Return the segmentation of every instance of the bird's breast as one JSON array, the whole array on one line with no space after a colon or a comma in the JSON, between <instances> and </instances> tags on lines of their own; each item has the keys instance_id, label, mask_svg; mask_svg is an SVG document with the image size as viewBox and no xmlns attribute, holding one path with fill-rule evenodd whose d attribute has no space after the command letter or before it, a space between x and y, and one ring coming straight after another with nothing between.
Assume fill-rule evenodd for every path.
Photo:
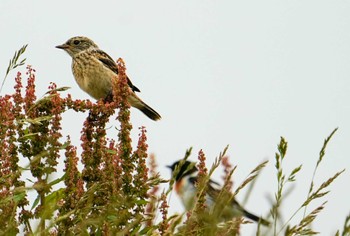
<instances>
[{"instance_id":1,"label":"bird's breast","mask_svg":"<svg viewBox=\"0 0 350 236\"><path fill-rule=\"evenodd\" d=\"M179 196L186 210L188 210L192 209L196 198L196 190L195 186L191 183L189 182L188 178L183 178L175 184L175 190Z\"/></svg>"},{"instance_id":2,"label":"bird's breast","mask_svg":"<svg viewBox=\"0 0 350 236\"><path fill-rule=\"evenodd\" d=\"M96 99L105 98L109 93L112 89L112 79L117 79L117 74L116 74L108 68L104 67L102 63L92 56L83 54L73 58L72 67L73 74L78 85L83 90L91 96Z\"/></svg>"}]
</instances>

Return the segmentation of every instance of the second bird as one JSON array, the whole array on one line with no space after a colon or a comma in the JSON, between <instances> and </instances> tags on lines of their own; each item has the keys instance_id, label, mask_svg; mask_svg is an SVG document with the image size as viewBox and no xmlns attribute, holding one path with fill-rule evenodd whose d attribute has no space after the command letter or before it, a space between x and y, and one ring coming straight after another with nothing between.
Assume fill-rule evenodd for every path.
<instances>
[{"instance_id":1,"label":"second bird","mask_svg":"<svg viewBox=\"0 0 350 236\"><path fill-rule=\"evenodd\" d=\"M106 53L98 48L98 46L90 39L86 37L78 36L70 39L65 43L55 47L66 51L72 58L72 71L76 81L81 89L87 93L92 97L96 99L103 99L112 94L112 79L118 79L118 70L117 65L113 59ZM129 78L127 78L129 87L131 92L128 98L130 105L138 109L151 119L154 120L158 120L162 118L158 113L139 98L134 92L141 92L137 87L133 85Z\"/></svg>"},{"instance_id":2,"label":"second bird","mask_svg":"<svg viewBox=\"0 0 350 236\"><path fill-rule=\"evenodd\" d=\"M167 167L171 169L173 173L177 169L177 173L174 177L176 181L175 186L175 190L179 196L186 210L192 210L196 202L197 193L196 184L198 180L198 170L193 162L187 161L178 161L173 164ZM270 224L268 221L251 213L247 211L236 201L231 193L227 193L229 194L225 197L229 197L230 200L223 205L223 207L217 216L220 222L230 220L235 217L241 217L243 216L267 226ZM207 184L205 199L206 199L206 205L210 213L213 213L216 204L220 204L220 195L222 199L225 195L221 195L221 190L216 182L210 179Z\"/></svg>"}]
</instances>

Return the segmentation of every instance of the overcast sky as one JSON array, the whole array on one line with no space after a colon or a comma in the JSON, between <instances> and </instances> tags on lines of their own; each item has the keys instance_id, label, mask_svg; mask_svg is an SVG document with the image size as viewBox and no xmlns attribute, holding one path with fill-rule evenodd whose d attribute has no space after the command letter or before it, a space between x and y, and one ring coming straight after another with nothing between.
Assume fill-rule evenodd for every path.
<instances>
[{"instance_id":1,"label":"overcast sky","mask_svg":"<svg viewBox=\"0 0 350 236\"><path fill-rule=\"evenodd\" d=\"M132 109L133 140L136 145L139 127L143 125L147 127L149 150L157 156L161 174L165 178L169 178L170 172L164 167L183 157L186 149L193 146L193 154L190 160L195 160L199 150L204 149L209 166L226 145L230 145L228 152L231 162L238 166L234 176L235 183L239 184L256 165L265 159L271 161L258 180L245 206L250 211L259 215L267 215L271 204L269 200L277 189L274 156L281 135L290 143L284 167L288 173L297 166L303 163L303 168L297 176L294 192L287 198L283 207L283 216L288 219L305 199L314 167L324 140L335 127L340 128L329 144L326 155L316 176L316 185L321 183L339 171L350 166L349 148L350 144L350 3L346 1L305 0L197 1L88 1L0 0L0 72L4 75L10 58L23 44L29 44L25 57L37 72L37 90L39 97L45 93L50 82L55 82L59 86L69 86L73 98L86 99L90 97L79 89L71 73L71 59L67 54L55 47L73 36L82 35L90 38L115 59L121 57L125 60L128 74L134 84L143 92L139 96L161 114L163 118L158 122L151 121L136 109ZM336 230L342 227L345 217L350 211L350 170L346 170L331 186L326 207L315 221L314 228L324 235L334 235ZM80 130L87 115L68 112L64 116L63 132L70 135L75 145L79 146ZM170 200L171 212L182 212L178 198L173 193ZM14 71L6 82L3 93L12 93ZM255 228L255 224L243 226L243 235L251 235ZM237 197L242 202L245 195L243 190ZM309 210L315 208L324 201L317 201ZM213 178L221 180L220 170ZM301 219L302 215L298 214L293 223ZM111 129L111 137L117 134Z\"/></svg>"}]
</instances>

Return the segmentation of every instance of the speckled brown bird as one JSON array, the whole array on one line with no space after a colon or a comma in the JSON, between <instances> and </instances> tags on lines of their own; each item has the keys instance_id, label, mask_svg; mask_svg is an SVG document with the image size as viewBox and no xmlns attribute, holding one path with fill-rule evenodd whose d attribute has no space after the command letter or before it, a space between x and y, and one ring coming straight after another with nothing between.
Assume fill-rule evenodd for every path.
<instances>
[{"instance_id":1,"label":"speckled brown bird","mask_svg":"<svg viewBox=\"0 0 350 236\"><path fill-rule=\"evenodd\" d=\"M66 43L55 47L66 51L72 58L72 71L75 79L80 88L92 97L96 99L104 99L112 93L112 79L118 79L118 70L117 65L113 59L108 54L101 50L99 48L91 39L81 36L70 38ZM133 85L129 78L127 77L130 90L130 96L128 97L128 101L132 107L134 107L138 109L151 119L155 121L161 119L161 116L152 108L140 99L134 92L141 92L137 87Z\"/></svg>"}]
</instances>

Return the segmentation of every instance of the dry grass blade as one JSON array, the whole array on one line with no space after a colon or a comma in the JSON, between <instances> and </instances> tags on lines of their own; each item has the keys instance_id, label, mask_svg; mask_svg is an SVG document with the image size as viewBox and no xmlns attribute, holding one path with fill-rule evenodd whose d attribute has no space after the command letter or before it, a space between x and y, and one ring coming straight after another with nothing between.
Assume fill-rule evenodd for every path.
<instances>
[{"instance_id":1,"label":"dry grass blade","mask_svg":"<svg viewBox=\"0 0 350 236\"><path fill-rule=\"evenodd\" d=\"M323 183L321 185L314 193L310 194L310 195L301 206L300 208L296 210L283 226L281 227L280 232L284 229L294 216L304 207L308 206L310 203L312 201L323 197L329 193L329 191L320 192L323 190L327 187L341 174L346 170L341 170L343 171L338 172L332 177ZM305 216L305 212L304 215L303 220L307 218L309 216ZM325 203L321 205L323 206ZM312 214L311 212L309 215ZM315 211L316 210L312 211L315 212ZM287 230L288 232L288 229Z\"/></svg>"},{"instance_id":2,"label":"dry grass blade","mask_svg":"<svg viewBox=\"0 0 350 236\"><path fill-rule=\"evenodd\" d=\"M307 199L302 205L302 207L306 206L313 200L322 197L328 193L330 191L322 192L321 191L326 188L341 174L345 171L345 169L341 171L336 173L333 177L329 178L328 180L321 184L321 185L315 192L311 193L309 197Z\"/></svg>"},{"instance_id":3,"label":"dry grass blade","mask_svg":"<svg viewBox=\"0 0 350 236\"><path fill-rule=\"evenodd\" d=\"M277 189L277 193L275 193L275 202L272 207L270 211L273 219L274 220L273 225L273 230L275 236L277 232L277 222L279 215L279 208L282 203L282 193L285 182L285 176L283 172L282 163L283 160L286 154L287 149L288 145L286 141L282 136L281 138L277 148L278 150L279 151L275 153L275 159L276 163L275 165L277 172L277 183L278 187Z\"/></svg>"},{"instance_id":4,"label":"dry grass blade","mask_svg":"<svg viewBox=\"0 0 350 236\"><path fill-rule=\"evenodd\" d=\"M224 148L223 152L220 152L219 157L216 157L213 164L212 165L210 170L209 171L208 177L210 178L210 177L213 173L216 168L218 168L218 166L219 166L221 162L223 157L225 156L229 146L228 145Z\"/></svg>"},{"instance_id":5,"label":"dry grass blade","mask_svg":"<svg viewBox=\"0 0 350 236\"><path fill-rule=\"evenodd\" d=\"M233 174L237 167L238 166L234 166L232 170L227 174L223 187L223 189L231 190L230 189L231 183L230 179L231 180Z\"/></svg>"},{"instance_id":6,"label":"dry grass blade","mask_svg":"<svg viewBox=\"0 0 350 236\"><path fill-rule=\"evenodd\" d=\"M314 235L319 233L308 228L317 216L320 211L324 209L324 207L327 202L324 202L323 204L315 209L309 214L301 220L299 224L290 228L287 229L285 235Z\"/></svg>"},{"instance_id":7,"label":"dry grass blade","mask_svg":"<svg viewBox=\"0 0 350 236\"><path fill-rule=\"evenodd\" d=\"M22 59L19 63L18 61L20 57L25 51L28 45L29 44L27 44L23 46L17 51L15 51L15 53L13 57L9 62L9 64L0 89L0 94L1 92L3 87L6 79L10 71L20 66L24 65L26 58Z\"/></svg>"},{"instance_id":8,"label":"dry grass blade","mask_svg":"<svg viewBox=\"0 0 350 236\"><path fill-rule=\"evenodd\" d=\"M247 184L254 180L259 174L260 171L265 167L268 162L269 161L264 161L251 171L248 176L242 184L235 190L234 195L237 195L240 190L244 188Z\"/></svg>"},{"instance_id":9,"label":"dry grass blade","mask_svg":"<svg viewBox=\"0 0 350 236\"><path fill-rule=\"evenodd\" d=\"M335 128L331 133L324 141L324 143L319 154L319 158L316 164L311 181L307 197L308 198L313 190L314 185L314 181L317 170L319 165L323 159L323 156L324 158L326 148L329 142L335 133L338 129L339 128ZM305 206L304 212L304 216L305 216L307 208Z\"/></svg>"},{"instance_id":10,"label":"dry grass blade","mask_svg":"<svg viewBox=\"0 0 350 236\"><path fill-rule=\"evenodd\" d=\"M179 163L175 169L174 170L171 178L169 182L169 187L166 193L167 196L172 190L174 184L176 180L176 177L181 169L183 165L189 157L190 156L192 151L192 147L188 148L190 149L187 149L184 157ZM194 166L189 166L188 169L192 168Z\"/></svg>"},{"instance_id":11,"label":"dry grass blade","mask_svg":"<svg viewBox=\"0 0 350 236\"><path fill-rule=\"evenodd\" d=\"M350 234L350 213L346 218L344 222L343 230L341 236L349 236ZM338 230L335 236L340 236L340 234L339 230Z\"/></svg>"},{"instance_id":12,"label":"dry grass blade","mask_svg":"<svg viewBox=\"0 0 350 236\"><path fill-rule=\"evenodd\" d=\"M224 150L224 151L219 154L219 157L216 157L213 164L212 165L207 176L205 176L205 179L202 184L203 185L198 188L198 196L202 196L204 193L206 189L206 186L209 181L211 176L213 173L218 167L219 166L222 159L225 155L228 148L228 146L226 146ZM197 200L195 205L197 205L198 201L198 198Z\"/></svg>"},{"instance_id":13,"label":"dry grass blade","mask_svg":"<svg viewBox=\"0 0 350 236\"><path fill-rule=\"evenodd\" d=\"M297 167L293 170L292 171L287 180L287 181L292 182L296 181L295 180L295 175L301 170L302 166L303 165L301 165Z\"/></svg>"},{"instance_id":14,"label":"dry grass blade","mask_svg":"<svg viewBox=\"0 0 350 236\"><path fill-rule=\"evenodd\" d=\"M335 128L332 132L324 141L323 147L322 147L319 155L319 159L316 165L316 169L318 165L319 165L323 158L325 154L325 150L329 141L330 141L332 137L338 129L339 128Z\"/></svg>"}]
</instances>

